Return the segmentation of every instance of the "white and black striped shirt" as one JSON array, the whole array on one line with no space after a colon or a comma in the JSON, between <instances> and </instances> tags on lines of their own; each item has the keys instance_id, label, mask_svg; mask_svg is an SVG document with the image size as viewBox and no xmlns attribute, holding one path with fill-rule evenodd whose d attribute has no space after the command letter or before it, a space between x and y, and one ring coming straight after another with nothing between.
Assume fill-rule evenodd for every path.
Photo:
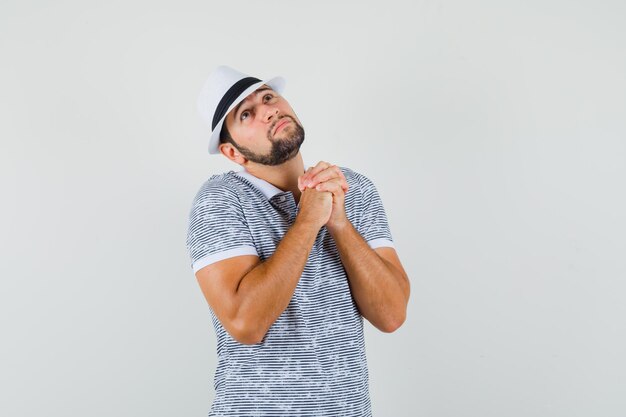
<instances>
[{"instance_id":1,"label":"white and black striped shirt","mask_svg":"<svg viewBox=\"0 0 626 417\"><path fill-rule=\"evenodd\" d=\"M209 307L217 338L218 363L214 378L215 398L208 416L346 416L362 417L371 416L367 365L362 318L351 295L347 276L334 241L327 228L321 227L289 305L272 325L260 343L252 345L241 344L229 335ZM270 257L294 221L299 209L291 191L286 192L242 170L213 175L202 185L194 199L190 210L187 245L194 272L214 262L235 256L251 254L259 256L262 261ZM348 168L340 167L349 185L345 198L346 216L370 247L394 246L382 201L374 185L367 177Z\"/></svg>"}]
</instances>

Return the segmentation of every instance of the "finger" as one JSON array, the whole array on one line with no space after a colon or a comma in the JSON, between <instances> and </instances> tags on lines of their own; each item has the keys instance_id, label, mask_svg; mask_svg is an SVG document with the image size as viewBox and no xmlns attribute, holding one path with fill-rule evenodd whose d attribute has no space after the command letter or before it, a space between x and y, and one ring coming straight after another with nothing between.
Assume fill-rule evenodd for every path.
<instances>
[{"instance_id":1,"label":"finger","mask_svg":"<svg viewBox=\"0 0 626 417\"><path fill-rule=\"evenodd\" d=\"M320 183L327 181L333 178L339 178L341 181L341 185L345 194L349 189L349 185L342 171L338 166L334 165L330 165L329 167L317 174L314 178L310 180L308 187L312 188L316 186Z\"/></svg>"},{"instance_id":2,"label":"finger","mask_svg":"<svg viewBox=\"0 0 626 417\"><path fill-rule=\"evenodd\" d=\"M342 182L342 187L344 191L344 193L347 193L349 189L349 185L346 178L345 177L342 171L340 169L340 174L343 181Z\"/></svg>"},{"instance_id":3,"label":"finger","mask_svg":"<svg viewBox=\"0 0 626 417\"><path fill-rule=\"evenodd\" d=\"M330 165L329 167L319 173L313 178L308 182L310 188L315 187L319 183L324 182L330 179L335 178L340 178L342 181L342 187L346 193L349 189L349 185L342 171L338 166L334 165Z\"/></svg>"},{"instance_id":4,"label":"finger","mask_svg":"<svg viewBox=\"0 0 626 417\"><path fill-rule=\"evenodd\" d=\"M349 185L346 180L343 180L339 178L334 178L335 180L339 180L339 183L344 193L344 194L348 192L349 188ZM303 187L306 189L307 188L316 188L318 185L323 184L329 181L332 181L333 179L318 183L317 182L313 183L311 183L307 186Z\"/></svg>"},{"instance_id":5,"label":"finger","mask_svg":"<svg viewBox=\"0 0 626 417\"><path fill-rule=\"evenodd\" d=\"M311 178L309 180L309 186L315 186L319 183L324 182L337 177L341 178L342 174L340 168L335 165L330 165L316 174L312 174Z\"/></svg>"},{"instance_id":6,"label":"finger","mask_svg":"<svg viewBox=\"0 0 626 417\"><path fill-rule=\"evenodd\" d=\"M306 174L314 167L309 167L305 172L305 173L299 176L298 179L298 188L302 191L306 188L305 183Z\"/></svg>"},{"instance_id":7,"label":"finger","mask_svg":"<svg viewBox=\"0 0 626 417\"><path fill-rule=\"evenodd\" d=\"M343 188L341 184L341 180L337 179L332 179L330 180L319 184L314 188L318 191L329 191L336 195L340 194L341 195L345 194L344 193Z\"/></svg>"},{"instance_id":8,"label":"finger","mask_svg":"<svg viewBox=\"0 0 626 417\"><path fill-rule=\"evenodd\" d=\"M307 181L310 181L311 178L324 169L330 165L326 162L325 161L321 161L313 167L309 168L308 172L306 174L305 172L304 184L307 185Z\"/></svg>"},{"instance_id":9,"label":"finger","mask_svg":"<svg viewBox=\"0 0 626 417\"><path fill-rule=\"evenodd\" d=\"M313 167L309 167L305 172L300 178L300 182L302 186L302 187L306 187L306 181L308 177L308 173L313 169Z\"/></svg>"},{"instance_id":10,"label":"finger","mask_svg":"<svg viewBox=\"0 0 626 417\"><path fill-rule=\"evenodd\" d=\"M332 196L334 204L338 204L343 206L345 199L345 194L338 180L331 180L326 182L318 184L319 190L315 189L316 191L321 192L329 192Z\"/></svg>"},{"instance_id":11,"label":"finger","mask_svg":"<svg viewBox=\"0 0 626 417\"><path fill-rule=\"evenodd\" d=\"M298 177L298 181L297 185L299 190L302 192L305 188L302 181L303 175L299 176Z\"/></svg>"}]
</instances>

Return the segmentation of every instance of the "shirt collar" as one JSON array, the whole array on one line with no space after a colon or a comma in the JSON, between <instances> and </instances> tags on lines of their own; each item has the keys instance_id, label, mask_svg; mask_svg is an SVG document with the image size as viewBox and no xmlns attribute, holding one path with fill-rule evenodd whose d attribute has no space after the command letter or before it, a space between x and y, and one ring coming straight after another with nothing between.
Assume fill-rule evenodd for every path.
<instances>
[{"instance_id":1,"label":"shirt collar","mask_svg":"<svg viewBox=\"0 0 626 417\"><path fill-rule=\"evenodd\" d=\"M251 174L243 168L240 170L234 173L248 180L255 186L265 195L268 200L277 194L286 192L266 181ZM309 167L308 163L304 163L304 170L306 171Z\"/></svg>"}]
</instances>

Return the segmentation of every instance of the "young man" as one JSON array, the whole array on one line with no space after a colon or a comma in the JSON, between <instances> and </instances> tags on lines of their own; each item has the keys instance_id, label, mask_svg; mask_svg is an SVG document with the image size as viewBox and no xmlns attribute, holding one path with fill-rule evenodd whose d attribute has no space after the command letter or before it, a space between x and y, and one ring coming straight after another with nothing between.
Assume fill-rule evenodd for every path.
<instances>
[{"instance_id":1,"label":"young man","mask_svg":"<svg viewBox=\"0 0 626 417\"><path fill-rule=\"evenodd\" d=\"M214 383L216 395L208 416L371 416L363 327L363 316L382 332L393 332L404 322L410 290L409 280L397 256L381 200L373 183L363 174L322 161L311 167L305 166L300 151L305 136L302 124L282 93L286 81L281 76L263 81L221 65L207 79L198 98L199 113L211 129L208 153L221 154L241 166L242 170L213 175L203 184L195 197L190 211L187 244L194 272L209 306L216 333L218 361Z\"/></svg>"}]
</instances>

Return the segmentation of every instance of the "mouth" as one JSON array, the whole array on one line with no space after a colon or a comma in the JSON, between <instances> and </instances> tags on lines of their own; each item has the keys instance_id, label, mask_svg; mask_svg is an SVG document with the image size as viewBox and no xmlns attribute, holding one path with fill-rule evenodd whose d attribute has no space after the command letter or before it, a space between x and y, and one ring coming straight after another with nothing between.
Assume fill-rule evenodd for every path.
<instances>
[{"instance_id":1,"label":"mouth","mask_svg":"<svg viewBox=\"0 0 626 417\"><path fill-rule=\"evenodd\" d=\"M287 124L290 123L290 120L286 119L287 120L281 121L279 122L276 127L274 131L274 134L276 134L279 130L280 129Z\"/></svg>"}]
</instances>

